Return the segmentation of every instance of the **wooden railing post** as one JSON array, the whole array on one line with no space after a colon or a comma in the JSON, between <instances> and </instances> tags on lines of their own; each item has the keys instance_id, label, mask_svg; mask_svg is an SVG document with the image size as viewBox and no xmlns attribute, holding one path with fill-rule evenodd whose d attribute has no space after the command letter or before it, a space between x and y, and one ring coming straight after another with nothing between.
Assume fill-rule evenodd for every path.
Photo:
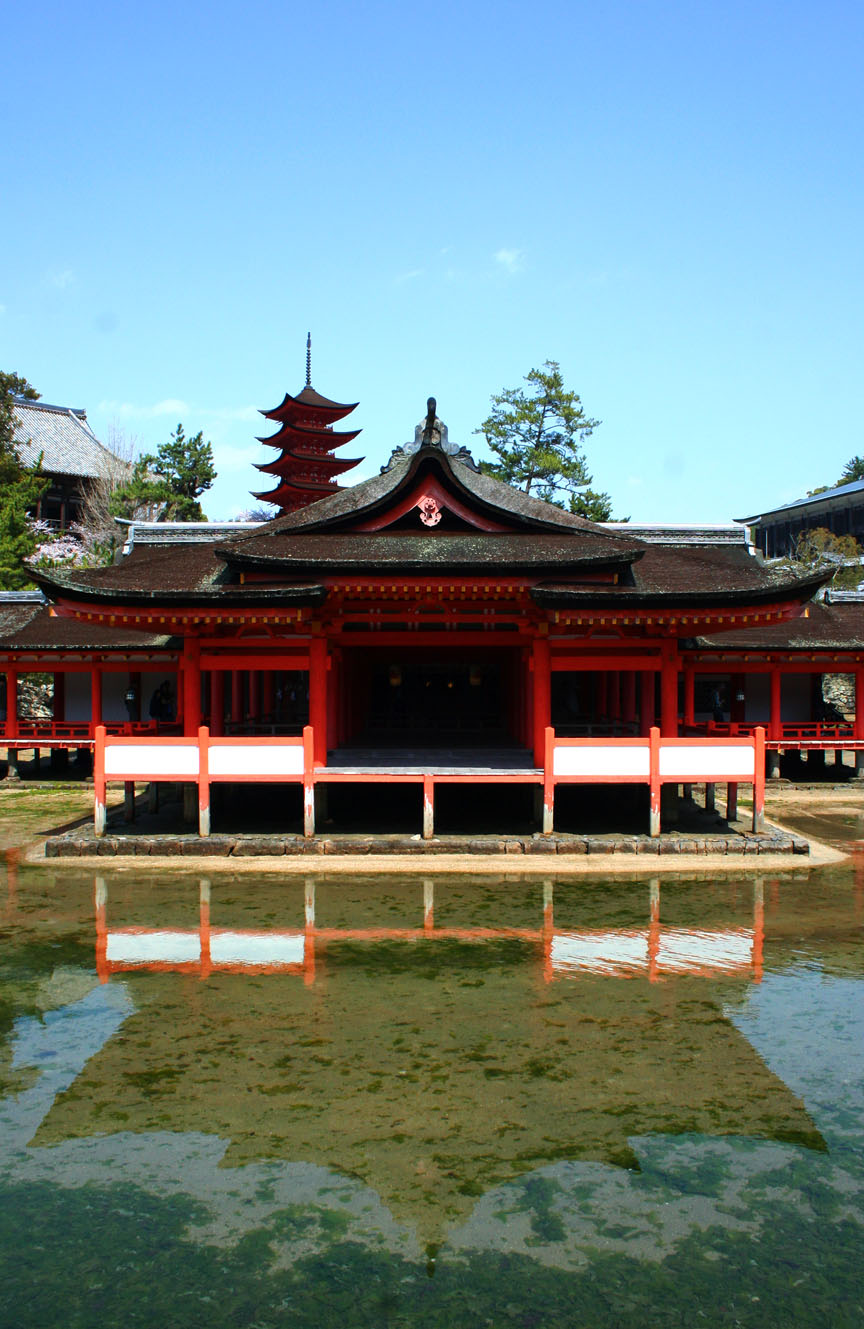
<instances>
[{"instance_id":1,"label":"wooden railing post","mask_svg":"<svg viewBox=\"0 0 864 1329\"><path fill-rule=\"evenodd\" d=\"M93 770L94 786L94 834L98 837L104 836L107 812L106 805L105 753L106 730L104 725L96 725L94 740L94 766Z\"/></svg>"},{"instance_id":2,"label":"wooden railing post","mask_svg":"<svg viewBox=\"0 0 864 1329\"><path fill-rule=\"evenodd\" d=\"M315 834L315 791L314 784L315 760L313 727L309 724L303 728L303 764L304 768L303 787L303 833L305 838L312 838Z\"/></svg>"},{"instance_id":3,"label":"wooden railing post","mask_svg":"<svg viewBox=\"0 0 864 1329\"><path fill-rule=\"evenodd\" d=\"M208 837L210 833L211 812L210 807L209 756L209 727L201 725L198 729L198 759L199 763L198 776L198 808L199 836Z\"/></svg>"},{"instance_id":4,"label":"wooden railing post","mask_svg":"<svg viewBox=\"0 0 864 1329\"><path fill-rule=\"evenodd\" d=\"M547 836L552 833L554 828L554 755L555 733L553 726L546 726L544 736L543 808L542 833Z\"/></svg>"},{"instance_id":5,"label":"wooden railing post","mask_svg":"<svg viewBox=\"0 0 864 1329\"><path fill-rule=\"evenodd\" d=\"M660 814L661 798L660 759L660 731L658 727L652 726L649 732L649 778L650 800L649 835L653 838L659 837L661 830Z\"/></svg>"},{"instance_id":6,"label":"wooden railing post","mask_svg":"<svg viewBox=\"0 0 864 1329\"><path fill-rule=\"evenodd\" d=\"M753 738L754 754L753 813L752 828L754 833L764 830L765 767L765 729L760 726L755 729Z\"/></svg>"},{"instance_id":7,"label":"wooden railing post","mask_svg":"<svg viewBox=\"0 0 864 1329\"><path fill-rule=\"evenodd\" d=\"M423 778L423 803L422 836L424 840L432 839L434 835L434 780L432 774L424 771Z\"/></svg>"}]
</instances>

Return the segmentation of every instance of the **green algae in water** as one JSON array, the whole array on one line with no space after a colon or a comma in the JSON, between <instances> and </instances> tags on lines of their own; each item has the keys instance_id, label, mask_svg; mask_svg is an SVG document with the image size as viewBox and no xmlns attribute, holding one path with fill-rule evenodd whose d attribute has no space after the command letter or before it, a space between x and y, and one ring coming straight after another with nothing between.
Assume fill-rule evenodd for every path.
<instances>
[{"instance_id":1,"label":"green algae in water","mask_svg":"<svg viewBox=\"0 0 864 1329\"><path fill-rule=\"evenodd\" d=\"M0 1107L0 1323L21 1326L250 1325L587 1326L857 1326L864 1318L860 1288L864 1203L860 918L855 911L852 874L809 872L766 893L763 975L671 973L655 984L642 975L546 972L543 947L541 883L443 880L436 884L436 916L462 928L537 928L537 937L327 942L309 982L299 974L126 972L96 983L91 879L27 869L20 872L15 918L7 917L0 973L0 1068L7 1081ZM211 874L212 925L237 933L303 928L303 882L276 878L223 880ZM329 883L317 878L317 904L330 927L416 927L423 900L421 879ZM555 929L581 935L639 932L647 917L647 882L555 884ZM661 917L668 926L739 933L753 924L754 879L660 886ZM197 881L139 880L106 878L109 926L196 928Z\"/></svg>"}]
</instances>

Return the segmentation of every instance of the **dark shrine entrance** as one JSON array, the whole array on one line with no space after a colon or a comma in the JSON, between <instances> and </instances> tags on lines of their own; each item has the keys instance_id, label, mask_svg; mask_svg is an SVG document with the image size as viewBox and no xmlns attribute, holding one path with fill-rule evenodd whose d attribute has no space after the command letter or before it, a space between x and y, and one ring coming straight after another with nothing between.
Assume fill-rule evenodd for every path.
<instances>
[{"instance_id":1,"label":"dark shrine entrance","mask_svg":"<svg viewBox=\"0 0 864 1329\"><path fill-rule=\"evenodd\" d=\"M345 713L345 742L354 745L437 748L513 746L517 741L514 708L517 691L518 652L498 650L479 650L472 653L437 650L399 649L390 651L346 651L344 663Z\"/></svg>"}]
</instances>

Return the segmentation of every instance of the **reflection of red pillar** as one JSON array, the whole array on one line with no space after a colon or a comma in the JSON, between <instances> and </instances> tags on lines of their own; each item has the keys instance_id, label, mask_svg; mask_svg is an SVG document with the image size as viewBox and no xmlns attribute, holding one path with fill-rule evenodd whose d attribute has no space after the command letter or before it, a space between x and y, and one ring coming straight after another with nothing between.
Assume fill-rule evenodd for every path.
<instances>
[{"instance_id":1,"label":"reflection of red pillar","mask_svg":"<svg viewBox=\"0 0 864 1329\"><path fill-rule=\"evenodd\" d=\"M552 944L554 933L554 886L552 880L546 880L543 884L543 927L542 932L543 948L544 979L547 983L552 981L554 974L552 964Z\"/></svg>"},{"instance_id":2,"label":"reflection of red pillar","mask_svg":"<svg viewBox=\"0 0 864 1329\"><path fill-rule=\"evenodd\" d=\"M658 981L659 975L658 965L660 942L660 886L658 880L651 880L649 888L649 919L648 946L648 973L649 981L654 982Z\"/></svg>"},{"instance_id":3,"label":"reflection of red pillar","mask_svg":"<svg viewBox=\"0 0 864 1329\"><path fill-rule=\"evenodd\" d=\"M434 929L434 883L430 878L423 881L424 895L424 913L423 926L425 931L430 931Z\"/></svg>"},{"instance_id":4,"label":"reflection of red pillar","mask_svg":"<svg viewBox=\"0 0 864 1329\"><path fill-rule=\"evenodd\" d=\"M95 923L96 933L96 970L100 983L107 983L109 976L107 957L107 890L103 878L97 877L94 884Z\"/></svg>"},{"instance_id":5,"label":"reflection of red pillar","mask_svg":"<svg viewBox=\"0 0 864 1329\"><path fill-rule=\"evenodd\" d=\"M199 909L200 962L200 975L202 979L208 978L212 972L211 945L210 894L210 883L202 880L200 884Z\"/></svg>"},{"instance_id":6,"label":"reflection of red pillar","mask_svg":"<svg viewBox=\"0 0 864 1329\"><path fill-rule=\"evenodd\" d=\"M764 916L764 902L763 885L760 879L754 885L754 918L752 955L753 977L754 983L761 983L763 975Z\"/></svg>"}]
</instances>

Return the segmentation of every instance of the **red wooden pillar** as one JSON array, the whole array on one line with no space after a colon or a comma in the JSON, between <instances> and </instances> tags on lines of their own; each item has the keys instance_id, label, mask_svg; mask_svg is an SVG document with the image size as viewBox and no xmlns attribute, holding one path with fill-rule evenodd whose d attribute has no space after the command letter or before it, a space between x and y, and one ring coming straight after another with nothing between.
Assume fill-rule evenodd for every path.
<instances>
[{"instance_id":1,"label":"red wooden pillar","mask_svg":"<svg viewBox=\"0 0 864 1329\"><path fill-rule=\"evenodd\" d=\"M608 714L610 719L614 721L619 719L621 714L620 695L620 671L611 671L608 676Z\"/></svg>"},{"instance_id":2,"label":"red wooden pillar","mask_svg":"<svg viewBox=\"0 0 864 1329\"><path fill-rule=\"evenodd\" d=\"M537 768L543 765L545 749L545 730L551 723L551 667L549 641L545 638L535 638L532 651L533 665L533 741L534 763Z\"/></svg>"},{"instance_id":3,"label":"red wooden pillar","mask_svg":"<svg viewBox=\"0 0 864 1329\"><path fill-rule=\"evenodd\" d=\"M314 745L314 759L317 764L326 765L328 745L328 652L326 639L322 637L313 637L310 643L309 676L309 720L313 731Z\"/></svg>"},{"instance_id":4,"label":"red wooden pillar","mask_svg":"<svg viewBox=\"0 0 864 1329\"><path fill-rule=\"evenodd\" d=\"M7 668L6 677L6 739L17 737L18 733L17 698L18 688L18 672L11 668Z\"/></svg>"},{"instance_id":5,"label":"red wooden pillar","mask_svg":"<svg viewBox=\"0 0 864 1329\"><path fill-rule=\"evenodd\" d=\"M773 740L780 740L782 736L782 676L779 664L775 664L772 668L770 676L770 708L769 737ZM858 719L858 710L857 703L858 699L857 680L856 675L856 727Z\"/></svg>"},{"instance_id":6,"label":"red wooden pillar","mask_svg":"<svg viewBox=\"0 0 864 1329\"><path fill-rule=\"evenodd\" d=\"M604 721L608 719L608 687L609 675L605 672L600 672L595 675L596 684L595 699L595 714L594 719Z\"/></svg>"},{"instance_id":7,"label":"red wooden pillar","mask_svg":"<svg viewBox=\"0 0 864 1329\"><path fill-rule=\"evenodd\" d=\"M244 718L243 705L243 672L234 668L231 672L231 720L234 725L240 724Z\"/></svg>"},{"instance_id":8,"label":"red wooden pillar","mask_svg":"<svg viewBox=\"0 0 864 1329\"><path fill-rule=\"evenodd\" d=\"M248 712L250 720L257 720L260 714L260 673L256 670L249 671L249 697Z\"/></svg>"},{"instance_id":9,"label":"red wooden pillar","mask_svg":"<svg viewBox=\"0 0 864 1329\"><path fill-rule=\"evenodd\" d=\"M210 733L215 736L222 736L224 723L224 670L213 670L210 675L210 698L211 702L210 711Z\"/></svg>"},{"instance_id":10,"label":"red wooden pillar","mask_svg":"<svg viewBox=\"0 0 864 1329\"><path fill-rule=\"evenodd\" d=\"M670 655L663 657L661 671L661 720L660 727L662 736L667 737L677 736L678 730L678 662L675 656Z\"/></svg>"},{"instance_id":11,"label":"red wooden pillar","mask_svg":"<svg viewBox=\"0 0 864 1329\"><path fill-rule=\"evenodd\" d=\"M272 669L262 672L261 679L262 710L264 715L272 719L274 710L274 673Z\"/></svg>"},{"instance_id":12,"label":"red wooden pillar","mask_svg":"<svg viewBox=\"0 0 864 1329\"><path fill-rule=\"evenodd\" d=\"M695 725L695 677L693 669L685 666L684 675L684 724L685 728Z\"/></svg>"},{"instance_id":13,"label":"red wooden pillar","mask_svg":"<svg viewBox=\"0 0 864 1329\"><path fill-rule=\"evenodd\" d=\"M201 718L201 681L200 658L200 642L197 637L189 636L184 639L183 670L183 731L185 736L197 737Z\"/></svg>"},{"instance_id":14,"label":"red wooden pillar","mask_svg":"<svg viewBox=\"0 0 864 1329\"><path fill-rule=\"evenodd\" d=\"M644 736L648 736L655 720L655 672L651 670L643 670L640 675L640 733Z\"/></svg>"},{"instance_id":15,"label":"red wooden pillar","mask_svg":"<svg viewBox=\"0 0 864 1329\"><path fill-rule=\"evenodd\" d=\"M332 747L338 747L342 740L340 721L341 669L341 653L338 649L331 652L330 663L330 676L328 690L328 729L329 741Z\"/></svg>"},{"instance_id":16,"label":"red wooden pillar","mask_svg":"<svg viewBox=\"0 0 864 1329\"><path fill-rule=\"evenodd\" d=\"M622 720L632 726L636 718L636 670L627 670L622 675Z\"/></svg>"},{"instance_id":17,"label":"red wooden pillar","mask_svg":"<svg viewBox=\"0 0 864 1329\"><path fill-rule=\"evenodd\" d=\"M93 669L90 676L91 682L91 734L95 732L95 726L102 724L102 671L101 666L97 664Z\"/></svg>"},{"instance_id":18,"label":"red wooden pillar","mask_svg":"<svg viewBox=\"0 0 864 1329\"><path fill-rule=\"evenodd\" d=\"M55 721L63 721L65 718L65 690L66 676L64 672L55 672L53 676L52 716Z\"/></svg>"},{"instance_id":19,"label":"red wooden pillar","mask_svg":"<svg viewBox=\"0 0 864 1329\"><path fill-rule=\"evenodd\" d=\"M730 676L730 720L735 723L740 723L744 721L746 712L745 683L745 674L737 673Z\"/></svg>"}]
</instances>

